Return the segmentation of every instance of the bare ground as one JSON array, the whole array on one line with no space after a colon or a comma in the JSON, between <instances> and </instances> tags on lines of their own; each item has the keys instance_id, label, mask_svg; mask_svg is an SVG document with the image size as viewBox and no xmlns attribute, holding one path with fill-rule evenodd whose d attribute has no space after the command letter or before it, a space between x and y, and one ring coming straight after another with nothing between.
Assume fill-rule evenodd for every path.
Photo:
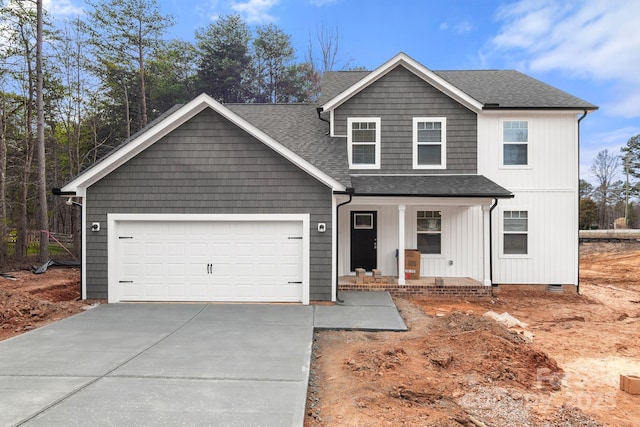
<instances>
[{"instance_id":1,"label":"bare ground","mask_svg":"<svg viewBox=\"0 0 640 427\"><path fill-rule=\"evenodd\" d=\"M619 391L619 374L640 374L640 246L586 245L581 248L581 294L554 294L513 290L484 301L437 301L421 298L394 300L410 329L407 333L329 331L316 333L305 426L536 426L640 426L640 397ZM0 279L0 340L13 336L74 314L99 301L80 301L80 270L72 268L50 268L45 274L35 275L28 271L11 272L17 280ZM481 315L489 310L508 313L527 324L523 334L513 332ZM534 334L533 343L527 342L526 334Z\"/></svg>"},{"instance_id":2,"label":"bare ground","mask_svg":"<svg viewBox=\"0 0 640 427\"><path fill-rule=\"evenodd\" d=\"M307 408L306 426L561 426L640 426L640 397L619 391L619 374L640 374L640 248L617 245L594 245L581 248L581 295L511 290L485 301L438 301L416 298L394 299L410 330L406 333L329 331L316 333ZM506 312L528 324L525 335L534 334L533 343L481 315L490 310L500 313Z\"/></svg>"}]
</instances>

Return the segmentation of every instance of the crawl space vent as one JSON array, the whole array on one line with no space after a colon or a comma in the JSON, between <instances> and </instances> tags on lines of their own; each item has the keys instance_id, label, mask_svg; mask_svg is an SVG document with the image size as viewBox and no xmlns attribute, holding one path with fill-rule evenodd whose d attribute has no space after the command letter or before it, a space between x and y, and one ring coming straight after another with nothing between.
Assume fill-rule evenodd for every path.
<instances>
[{"instance_id":1,"label":"crawl space vent","mask_svg":"<svg viewBox=\"0 0 640 427\"><path fill-rule=\"evenodd\" d=\"M548 284L547 286L547 290L548 292L557 293L562 293L563 291L563 286L560 284Z\"/></svg>"}]
</instances>

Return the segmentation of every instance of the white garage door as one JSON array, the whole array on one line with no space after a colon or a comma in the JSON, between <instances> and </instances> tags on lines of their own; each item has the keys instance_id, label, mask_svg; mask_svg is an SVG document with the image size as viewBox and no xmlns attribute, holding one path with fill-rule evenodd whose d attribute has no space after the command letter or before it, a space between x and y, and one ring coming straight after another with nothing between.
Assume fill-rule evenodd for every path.
<instances>
[{"instance_id":1,"label":"white garage door","mask_svg":"<svg viewBox=\"0 0 640 427\"><path fill-rule=\"evenodd\" d=\"M303 221L117 221L113 237L116 241L117 275L117 291L119 301L213 301L258 302L303 302Z\"/></svg>"}]
</instances>

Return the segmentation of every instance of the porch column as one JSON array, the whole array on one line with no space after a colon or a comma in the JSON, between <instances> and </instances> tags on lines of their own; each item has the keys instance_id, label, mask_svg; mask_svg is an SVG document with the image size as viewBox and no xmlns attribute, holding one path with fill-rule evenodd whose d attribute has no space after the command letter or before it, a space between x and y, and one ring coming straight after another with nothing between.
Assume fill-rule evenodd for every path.
<instances>
[{"instance_id":1,"label":"porch column","mask_svg":"<svg viewBox=\"0 0 640 427\"><path fill-rule=\"evenodd\" d=\"M491 254L490 241L490 211L491 207L488 205L482 205L483 218L482 216L483 225L483 285L486 286L491 286L491 262L490 258Z\"/></svg>"},{"instance_id":2,"label":"porch column","mask_svg":"<svg viewBox=\"0 0 640 427\"><path fill-rule=\"evenodd\" d=\"M398 205L398 216L399 220L398 225L398 282L399 285L405 285L405 276L404 272L405 256L405 217L406 205Z\"/></svg>"}]
</instances>

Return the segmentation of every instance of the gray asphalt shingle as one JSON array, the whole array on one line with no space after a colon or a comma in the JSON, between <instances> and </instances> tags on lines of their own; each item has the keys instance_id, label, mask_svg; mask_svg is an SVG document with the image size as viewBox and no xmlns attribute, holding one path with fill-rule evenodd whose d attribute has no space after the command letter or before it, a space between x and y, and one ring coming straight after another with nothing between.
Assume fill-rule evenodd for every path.
<instances>
[{"instance_id":1,"label":"gray asphalt shingle","mask_svg":"<svg viewBox=\"0 0 640 427\"><path fill-rule=\"evenodd\" d=\"M544 109L548 108L581 109L596 109L596 106L536 79L514 70L461 70L459 71L433 71L433 72L465 93L488 107L497 105L501 108L519 108ZM346 71L344 72L326 72L323 78L322 93L319 100L321 106L359 81L370 73L366 71Z\"/></svg>"},{"instance_id":2,"label":"gray asphalt shingle","mask_svg":"<svg viewBox=\"0 0 640 427\"><path fill-rule=\"evenodd\" d=\"M405 196L428 197L474 197L507 198L512 197L512 193L482 175L449 175L442 174L418 176L414 175L374 176L361 175L352 177L352 184L356 195L375 196Z\"/></svg>"}]
</instances>

